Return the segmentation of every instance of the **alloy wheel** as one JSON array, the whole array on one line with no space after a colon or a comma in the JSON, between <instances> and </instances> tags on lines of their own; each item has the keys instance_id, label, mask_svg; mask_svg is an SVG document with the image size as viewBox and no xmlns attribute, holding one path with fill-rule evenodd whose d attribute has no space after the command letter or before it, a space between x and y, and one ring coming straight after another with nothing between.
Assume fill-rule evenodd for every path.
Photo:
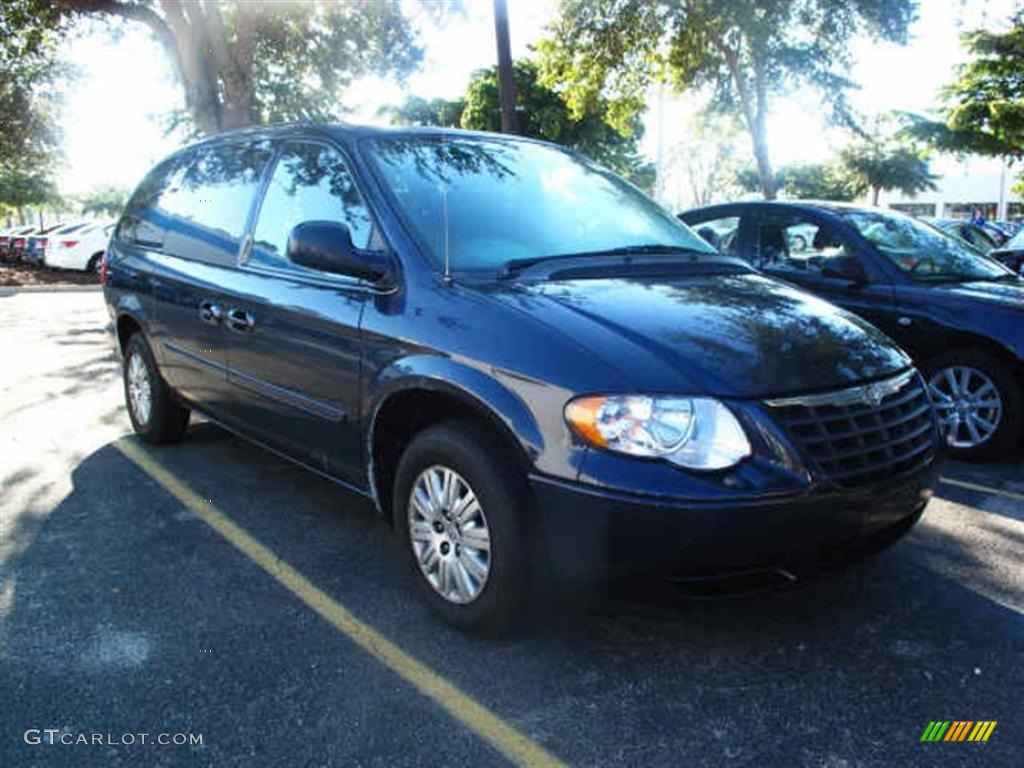
<instances>
[{"instance_id":1,"label":"alloy wheel","mask_svg":"<svg viewBox=\"0 0 1024 768\"><path fill-rule=\"evenodd\" d=\"M929 379L929 390L939 418L940 424L949 446L961 449L974 448L990 440L998 430L1003 416L1003 404L997 387L987 374L973 366L951 365L937 370Z\"/></svg>"},{"instance_id":2,"label":"alloy wheel","mask_svg":"<svg viewBox=\"0 0 1024 768\"><path fill-rule=\"evenodd\" d=\"M434 465L423 471L417 478L410 493L407 514L410 543L421 573L434 590L448 601L458 604L468 604L478 597L486 585L491 566L490 530L482 507L476 495L466 480L449 467Z\"/></svg>"},{"instance_id":3,"label":"alloy wheel","mask_svg":"<svg viewBox=\"0 0 1024 768\"><path fill-rule=\"evenodd\" d=\"M133 353L128 361L127 377L129 405L138 424L143 425L147 424L150 418L152 405L152 390L148 366L139 353Z\"/></svg>"}]
</instances>

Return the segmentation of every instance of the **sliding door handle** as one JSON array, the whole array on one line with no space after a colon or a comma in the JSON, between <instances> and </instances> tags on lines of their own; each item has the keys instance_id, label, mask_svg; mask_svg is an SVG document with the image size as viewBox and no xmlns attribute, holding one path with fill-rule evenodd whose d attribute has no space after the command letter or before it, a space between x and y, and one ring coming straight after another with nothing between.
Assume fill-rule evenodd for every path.
<instances>
[{"instance_id":1,"label":"sliding door handle","mask_svg":"<svg viewBox=\"0 0 1024 768\"><path fill-rule=\"evenodd\" d=\"M223 318L223 310L219 305L209 301L202 301L199 305L199 316L202 321L206 323L215 325L220 323Z\"/></svg>"},{"instance_id":2,"label":"sliding door handle","mask_svg":"<svg viewBox=\"0 0 1024 768\"><path fill-rule=\"evenodd\" d=\"M227 312L227 324L229 329L238 332L249 332L253 330L254 326L254 319L250 313L242 309L232 308Z\"/></svg>"}]
</instances>

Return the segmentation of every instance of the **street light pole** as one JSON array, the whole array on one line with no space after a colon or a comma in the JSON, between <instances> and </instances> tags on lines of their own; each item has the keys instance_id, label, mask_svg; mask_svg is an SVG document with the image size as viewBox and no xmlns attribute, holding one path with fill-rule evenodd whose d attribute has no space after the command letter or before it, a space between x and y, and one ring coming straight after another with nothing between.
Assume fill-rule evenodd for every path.
<instances>
[{"instance_id":1,"label":"street light pole","mask_svg":"<svg viewBox=\"0 0 1024 768\"><path fill-rule=\"evenodd\" d=\"M493 0L494 9L495 27L498 61L499 90L501 110L501 132L514 134L518 132L517 118L515 109L516 97L512 63L508 20L506 0Z\"/></svg>"}]
</instances>

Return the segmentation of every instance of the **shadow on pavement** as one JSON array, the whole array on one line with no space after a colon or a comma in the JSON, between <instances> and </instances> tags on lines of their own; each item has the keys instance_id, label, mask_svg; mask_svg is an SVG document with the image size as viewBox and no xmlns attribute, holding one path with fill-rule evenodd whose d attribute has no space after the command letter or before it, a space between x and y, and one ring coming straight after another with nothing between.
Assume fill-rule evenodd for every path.
<instances>
[{"instance_id":1,"label":"shadow on pavement","mask_svg":"<svg viewBox=\"0 0 1024 768\"><path fill-rule=\"evenodd\" d=\"M1001 723L987 744L964 745L955 759L966 765L1011 764L1023 741L1017 697L1024 684L1024 624L1020 612L1005 607L929 567L936 550L971 565L979 554L924 524L877 558L779 592L726 601L684 601L644 583L618 585L611 600L582 600L574 611L534 613L526 627L503 641L486 641L458 633L439 622L418 602L391 536L366 502L203 423L181 445L152 451L157 459L265 545L361 618L565 760L579 765L715 765L936 764L935 746L919 744L920 732L933 719L997 719ZM14 531L26 545L10 563L5 577L4 680L8 729L1 752L40 758L20 742L21 729L55 722L90 731L155 730L205 732L206 746L146 751L149 764L292 764L346 762L386 765L431 765L440 762L498 764L502 761L470 733L419 698L408 685L381 669L156 485L110 445L80 461L73 474L73 491L41 524ZM84 752L62 747L54 762L82 765ZM100 764L139 753L87 753Z\"/></svg>"}]
</instances>

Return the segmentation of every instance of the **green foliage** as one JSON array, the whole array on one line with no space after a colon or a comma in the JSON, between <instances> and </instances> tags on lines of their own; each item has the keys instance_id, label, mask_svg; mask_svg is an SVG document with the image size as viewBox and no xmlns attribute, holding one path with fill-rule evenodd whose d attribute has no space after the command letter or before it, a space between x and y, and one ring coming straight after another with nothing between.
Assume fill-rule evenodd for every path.
<instances>
[{"instance_id":1,"label":"green foliage","mask_svg":"<svg viewBox=\"0 0 1024 768\"><path fill-rule=\"evenodd\" d=\"M909 135L926 140L937 149L956 152L970 152L1017 161L1024 159L1024 10L1014 16L1010 29L1002 34L980 30L964 34L963 42L971 58L958 66L956 78L944 91L944 108L941 120L933 120L920 116L910 116ZM1024 175L1019 182L1019 191L1024 194Z\"/></svg>"},{"instance_id":2,"label":"green foliage","mask_svg":"<svg viewBox=\"0 0 1024 768\"><path fill-rule=\"evenodd\" d=\"M852 84L846 76L850 66L849 41L858 34L903 43L916 5L911 0L645 0L562 0L560 15L541 44L543 81L561 92L576 116L599 100L608 100L610 117L621 131L642 108L651 82L667 82L682 90L698 87L710 88L717 106L739 113L751 138L762 190L768 198L775 194L765 126L771 98L799 87L811 86L818 90L837 121L846 124L852 120L843 94Z\"/></svg>"},{"instance_id":3,"label":"green foliage","mask_svg":"<svg viewBox=\"0 0 1024 768\"><path fill-rule=\"evenodd\" d=\"M614 124L607 102L596 101L581 113L572 114L559 94L540 83L538 64L529 60L520 60L514 63L514 72L519 130L520 134L562 144L575 149L636 182L641 186L653 183L653 168L646 168L636 150L636 141L642 133L642 125L638 114L623 126ZM476 72L467 90L461 124L464 129L498 132L501 127L497 66Z\"/></svg>"},{"instance_id":4,"label":"green foliage","mask_svg":"<svg viewBox=\"0 0 1024 768\"><path fill-rule=\"evenodd\" d=\"M224 20L226 44L237 52L240 33L251 35L252 57L248 76L253 84L249 111L252 122L271 122L302 119L329 120L339 117L340 95L353 79L368 74L396 74L402 77L417 66L423 54L415 39L415 33L397 0L374 0L373 2L235 3L226 11Z\"/></svg>"},{"instance_id":5,"label":"green foliage","mask_svg":"<svg viewBox=\"0 0 1024 768\"><path fill-rule=\"evenodd\" d=\"M877 204L879 192L885 190L899 190L909 195L935 188L935 177L930 171L926 154L913 145L891 140L868 139L845 149L840 154L840 161L858 194L871 190L873 203Z\"/></svg>"},{"instance_id":6,"label":"green foliage","mask_svg":"<svg viewBox=\"0 0 1024 768\"><path fill-rule=\"evenodd\" d=\"M664 155L663 166L666 177L680 177L687 198L692 205L705 205L728 199L743 190L737 188L736 180L739 170L736 155L736 138L741 129L736 119L728 114L705 109L701 109L687 117L679 140L670 146ZM753 174L754 190L758 187L756 169Z\"/></svg>"},{"instance_id":7,"label":"green foliage","mask_svg":"<svg viewBox=\"0 0 1024 768\"><path fill-rule=\"evenodd\" d=\"M780 184L788 198L841 201L854 201L861 193L857 183L843 166L833 163L816 163L784 166L780 171Z\"/></svg>"},{"instance_id":8,"label":"green foliage","mask_svg":"<svg viewBox=\"0 0 1024 768\"><path fill-rule=\"evenodd\" d=\"M119 215L130 193L129 189L120 185L106 184L91 189L77 198L83 215L105 216L114 217Z\"/></svg>"},{"instance_id":9,"label":"green foliage","mask_svg":"<svg viewBox=\"0 0 1024 768\"><path fill-rule=\"evenodd\" d=\"M40 206L63 207L63 201L48 172L29 168L4 171L0 176L0 208L18 211L30 206Z\"/></svg>"},{"instance_id":10,"label":"green foliage","mask_svg":"<svg viewBox=\"0 0 1024 768\"><path fill-rule=\"evenodd\" d=\"M55 60L58 22L52 12L32 0L6 0L0 15L0 204L10 210L50 202L55 194L50 178L59 156L60 136L53 119L55 106L45 90L60 72Z\"/></svg>"},{"instance_id":11,"label":"green foliage","mask_svg":"<svg viewBox=\"0 0 1024 768\"><path fill-rule=\"evenodd\" d=\"M537 64L528 60L521 60L514 63L519 132L523 135L562 144L577 150L626 177L642 188L650 190L654 181L654 169L641 158L636 149L636 142L642 131L639 115L633 116L624 134L612 125L607 104L599 101L577 117L573 115L557 93L541 84ZM402 105L383 110L397 125L433 125L483 131L499 132L501 127L497 66L475 72L471 80L464 98L453 101L409 97Z\"/></svg>"},{"instance_id":12,"label":"green foliage","mask_svg":"<svg viewBox=\"0 0 1024 768\"><path fill-rule=\"evenodd\" d=\"M367 74L394 74L402 77L418 64L422 55L412 24L404 14L401 0L276 2L233 0L184 3L152 0L10 0L24 10L9 22L17 36L27 30L44 37L86 15L141 25L148 29L170 60L183 86L186 108L175 120L186 123L201 134L263 122L337 119L343 111L340 98L344 90L354 79ZM449 5L429 4L427 10L437 16L447 12Z\"/></svg>"},{"instance_id":13,"label":"green foliage","mask_svg":"<svg viewBox=\"0 0 1024 768\"><path fill-rule=\"evenodd\" d=\"M392 124L401 125L437 126L451 128L461 127L462 114L465 107L465 101L461 99L452 101L440 98L436 98L429 100L415 96L409 96L401 105L385 107L379 111L381 115L387 116Z\"/></svg>"},{"instance_id":14,"label":"green foliage","mask_svg":"<svg viewBox=\"0 0 1024 768\"><path fill-rule=\"evenodd\" d=\"M851 178L847 169L836 160L830 162L786 165L782 167L775 173L774 184L780 195L788 199L813 200L852 201L863 194L864 189L855 179ZM736 171L736 185L748 192L757 192L760 188L760 181L756 167L749 163Z\"/></svg>"}]
</instances>

